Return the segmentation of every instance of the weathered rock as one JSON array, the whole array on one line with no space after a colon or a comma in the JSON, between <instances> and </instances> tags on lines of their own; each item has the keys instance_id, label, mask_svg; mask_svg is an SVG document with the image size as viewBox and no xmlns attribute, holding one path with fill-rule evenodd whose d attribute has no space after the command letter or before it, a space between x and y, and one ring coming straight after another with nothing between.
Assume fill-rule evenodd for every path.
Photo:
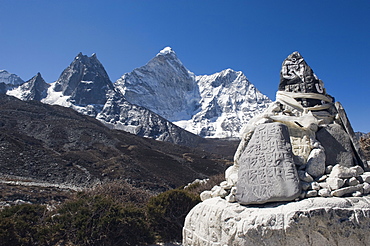
<instances>
[{"instance_id":1,"label":"weathered rock","mask_svg":"<svg viewBox=\"0 0 370 246\"><path fill-rule=\"evenodd\" d=\"M341 197L345 195L351 194L357 191L358 191L362 190L364 185L362 184L358 184L360 185L354 186L346 187L335 190L331 192L331 194L332 196Z\"/></svg>"},{"instance_id":2,"label":"weathered rock","mask_svg":"<svg viewBox=\"0 0 370 246\"><path fill-rule=\"evenodd\" d=\"M366 170L368 170L369 166L362 150L355 134L351 125L349 121L346 113L343 107L340 102L336 102L335 104L336 110L337 108L338 115L346 131L347 132L352 143L355 151L354 152L356 159L358 163L357 164L361 166Z\"/></svg>"},{"instance_id":3,"label":"weathered rock","mask_svg":"<svg viewBox=\"0 0 370 246\"><path fill-rule=\"evenodd\" d=\"M299 172L298 170L299 179L305 182L308 182L309 183L313 181L314 180L311 175L310 176L307 172L300 170Z\"/></svg>"},{"instance_id":4,"label":"weathered rock","mask_svg":"<svg viewBox=\"0 0 370 246\"><path fill-rule=\"evenodd\" d=\"M346 167L350 167L354 165L353 157L354 155L352 150L351 141L347 133L343 130L341 126L337 124L330 124L320 129L316 134L317 138L325 149L326 159L326 165L334 165L338 164Z\"/></svg>"},{"instance_id":5,"label":"weathered rock","mask_svg":"<svg viewBox=\"0 0 370 246\"><path fill-rule=\"evenodd\" d=\"M208 199L212 198L212 192L210 191L204 191L200 194L200 198L203 202L204 201Z\"/></svg>"},{"instance_id":6,"label":"weathered rock","mask_svg":"<svg viewBox=\"0 0 370 246\"><path fill-rule=\"evenodd\" d=\"M331 195L331 193L329 189L323 188L324 189L320 189L318 192L318 195L322 197L330 197Z\"/></svg>"},{"instance_id":7,"label":"weathered rock","mask_svg":"<svg viewBox=\"0 0 370 246\"><path fill-rule=\"evenodd\" d=\"M350 178L346 181L346 183L349 187L350 186L355 186L359 184L360 183L359 180L358 180L354 177Z\"/></svg>"},{"instance_id":8,"label":"weathered rock","mask_svg":"<svg viewBox=\"0 0 370 246\"><path fill-rule=\"evenodd\" d=\"M363 184L363 194L366 195L370 193L370 184L366 182L364 183Z\"/></svg>"},{"instance_id":9,"label":"weathered rock","mask_svg":"<svg viewBox=\"0 0 370 246\"><path fill-rule=\"evenodd\" d=\"M325 174L325 160L326 158L324 149L320 148L316 148L318 149L313 149L310 153L308 157L306 170L308 174L309 174L314 177L319 177Z\"/></svg>"},{"instance_id":10,"label":"weathered rock","mask_svg":"<svg viewBox=\"0 0 370 246\"><path fill-rule=\"evenodd\" d=\"M360 176L360 177L363 183L364 182L370 183L370 172L366 172L361 175Z\"/></svg>"},{"instance_id":11,"label":"weathered rock","mask_svg":"<svg viewBox=\"0 0 370 246\"><path fill-rule=\"evenodd\" d=\"M340 188L344 185L345 181L343 179L339 178L328 178L326 181L327 184L329 185L330 189L335 190Z\"/></svg>"},{"instance_id":12,"label":"weathered rock","mask_svg":"<svg viewBox=\"0 0 370 246\"><path fill-rule=\"evenodd\" d=\"M321 245L330 246L367 245L370 240L369 226L370 222L370 197L346 198L326 198L316 197L302 200L297 202L269 204L261 205L257 207L248 207L235 203L229 203L220 198L213 198L199 204L191 210L185 220L183 232L183 246L221 246L228 245L261 246L271 245L278 246L302 246Z\"/></svg>"},{"instance_id":13,"label":"weathered rock","mask_svg":"<svg viewBox=\"0 0 370 246\"><path fill-rule=\"evenodd\" d=\"M329 178L346 178L357 177L364 173L364 171L360 166L346 167L342 166L339 164L338 164L334 166L329 176Z\"/></svg>"},{"instance_id":14,"label":"weathered rock","mask_svg":"<svg viewBox=\"0 0 370 246\"><path fill-rule=\"evenodd\" d=\"M299 181L296 169L293 160L288 130L284 124L278 123L269 123L257 126L254 133L239 160L240 167L239 172L237 186L237 192L236 196L239 203L244 204L258 204L275 201L290 201L295 199L300 193Z\"/></svg>"},{"instance_id":15,"label":"weathered rock","mask_svg":"<svg viewBox=\"0 0 370 246\"><path fill-rule=\"evenodd\" d=\"M318 195L318 191L316 190L309 190L308 192L307 190L306 196L307 198L312 197L316 197Z\"/></svg>"}]
</instances>

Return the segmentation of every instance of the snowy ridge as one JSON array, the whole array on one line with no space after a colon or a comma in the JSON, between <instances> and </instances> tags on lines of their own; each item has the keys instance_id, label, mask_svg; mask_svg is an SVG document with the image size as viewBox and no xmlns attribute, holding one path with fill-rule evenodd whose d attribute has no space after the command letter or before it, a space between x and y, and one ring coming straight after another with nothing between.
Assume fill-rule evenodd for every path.
<instances>
[{"instance_id":1,"label":"snowy ridge","mask_svg":"<svg viewBox=\"0 0 370 246\"><path fill-rule=\"evenodd\" d=\"M236 72L231 69L227 69L218 73L211 75L196 76L186 68L178 58L176 54L170 47L166 47L144 66L125 74L118 80L114 84L117 89L121 91L125 98L132 103L149 109L188 131L203 137L226 138L238 138L241 128L245 124L255 115L263 111L271 101L251 84L242 72Z\"/></svg>"},{"instance_id":2,"label":"snowy ridge","mask_svg":"<svg viewBox=\"0 0 370 246\"><path fill-rule=\"evenodd\" d=\"M268 97L259 92L254 85L249 82L245 75L241 71L237 72L231 69L227 69L212 75L204 75L196 77L202 99L200 100L201 107L200 111L195 114L190 121L178 121L174 123L187 130L203 137L232 138L239 138L239 133L244 125L255 115L260 113L268 106L271 101Z\"/></svg>"}]
</instances>

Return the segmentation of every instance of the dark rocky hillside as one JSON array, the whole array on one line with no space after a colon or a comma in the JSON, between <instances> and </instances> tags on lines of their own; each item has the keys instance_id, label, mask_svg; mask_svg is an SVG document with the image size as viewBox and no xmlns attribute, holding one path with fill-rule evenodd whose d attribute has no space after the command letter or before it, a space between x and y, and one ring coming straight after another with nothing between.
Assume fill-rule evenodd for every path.
<instances>
[{"instance_id":1,"label":"dark rocky hillside","mask_svg":"<svg viewBox=\"0 0 370 246\"><path fill-rule=\"evenodd\" d=\"M151 190L157 192L187 184L197 178L203 178L223 172L236 148L237 142L231 142L216 140L216 145L210 140L205 140L197 150L168 143L140 137L122 131L109 129L97 120L91 117L82 115L71 109L59 106L53 106L34 101L22 101L10 96L0 95L0 174L1 182L20 181L42 183L54 185L65 185L69 187L82 187L117 179L124 180L138 187ZM219 154L211 154L199 149L201 147Z\"/></svg>"}]
</instances>

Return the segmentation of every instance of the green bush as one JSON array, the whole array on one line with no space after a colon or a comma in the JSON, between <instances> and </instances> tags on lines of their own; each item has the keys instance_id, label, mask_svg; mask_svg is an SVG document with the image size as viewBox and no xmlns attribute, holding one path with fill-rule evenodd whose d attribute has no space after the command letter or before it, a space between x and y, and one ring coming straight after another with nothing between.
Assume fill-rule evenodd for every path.
<instances>
[{"instance_id":1,"label":"green bush","mask_svg":"<svg viewBox=\"0 0 370 246\"><path fill-rule=\"evenodd\" d=\"M82 196L72 201L65 202L57 211L53 218L53 222L56 235L63 243L70 243L78 245L135 245L153 242L153 238L150 232L149 226L146 220L144 209L137 208L131 205L126 206L106 197L97 195L93 196L82 195Z\"/></svg>"},{"instance_id":2,"label":"green bush","mask_svg":"<svg viewBox=\"0 0 370 246\"><path fill-rule=\"evenodd\" d=\"M173 189L160 194L150 199L147 205L147 211L149 219L153 229L160 240L165 242L172 241L176 241L181 240L182 234L182 229L184 222L185 218L188 213L196 204L200 202L199 196L198 196L186 191L178 189Z\"/></svg>"},{"instance_id":3,"label":"green bush","mask_svg":"<svg viewBox=\"0 0 370 246\"><path fill-rule=\"evenodd\" d=\"M49 233L49 229L45 223L46 215L46 207L41 205L23 204L5 208L2 210L0 210L0 246L11 245L47 245L51 244L48 237Z\"/></svg>"}]
</instances>

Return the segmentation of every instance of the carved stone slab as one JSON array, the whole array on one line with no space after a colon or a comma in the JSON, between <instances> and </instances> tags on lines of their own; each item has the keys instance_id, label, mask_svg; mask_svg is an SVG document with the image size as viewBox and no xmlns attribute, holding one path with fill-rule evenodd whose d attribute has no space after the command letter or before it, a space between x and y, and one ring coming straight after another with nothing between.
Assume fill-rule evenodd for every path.
<instances>
[{"instance_id":1,"label":"carved stone slab","mask_svg":"<svg viewBox=\"0 0 370 246\"><path fill-rule=\"evenodd\" d=\"M246 148L242 154L239 160L240 169L238 174L237 191L236 197L239 203L244 204L259 204L276 201L287 201L294 200L300 193L300 189L298 175L293 161L293 157L287 125L279 123L268 123L257 126L253 135Z\"/></svg>"}]
</instances>

